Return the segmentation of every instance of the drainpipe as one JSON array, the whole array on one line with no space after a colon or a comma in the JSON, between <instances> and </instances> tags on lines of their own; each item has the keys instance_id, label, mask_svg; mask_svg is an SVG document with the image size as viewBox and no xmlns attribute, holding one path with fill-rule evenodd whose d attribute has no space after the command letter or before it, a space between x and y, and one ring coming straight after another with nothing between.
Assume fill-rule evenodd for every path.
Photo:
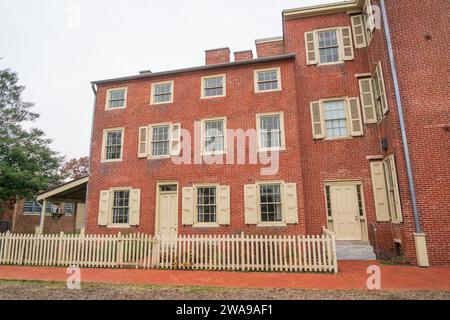
<instances>
[{"instance_id":1,"label":"drainpipe","mask_svg":"<svg viewBox=\"0 0 450 320\"><path fill-rule=\"evenodd\" d=\"M389 56L394 87L397 109L399 117L403 147L406 165L409 188L412 202L414 223L415 225L415 231L414 235L418 265L424 267L429 267L428 254L426 244L426 236L422 231L419 212L418 208L411 162L407 136L406 132L403 107L401 98L396 65L394 55L391 36L388 21L385 0L380 0L381 11Z\"/></svg>"}]
</instances>

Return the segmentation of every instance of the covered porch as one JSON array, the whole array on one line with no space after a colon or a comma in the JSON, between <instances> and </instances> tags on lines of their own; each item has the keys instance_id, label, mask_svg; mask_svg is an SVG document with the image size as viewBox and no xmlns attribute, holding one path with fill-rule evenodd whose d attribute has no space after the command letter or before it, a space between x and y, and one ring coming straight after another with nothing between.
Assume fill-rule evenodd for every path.
<instances>
[{"instance_id":1,"label":"covered porch","mask_svg":"<svg viewBox=\"0 0 450 320\"><path fill-rule=\"evenodd\" d=\"M55 206L60 207L61 213L65 203L74 203L74 231L78 232L84 227L85 221L85 207L87 190L87 186L89 181L89 177L84 177L50 189L38 194L36 200L42 205L42 209L39 226L37 228L36 232L40 234L44 233L45 221L47 214L58 214L58 212L47 212L47 204L51 203Z\"/></svg>"}]
</instances>

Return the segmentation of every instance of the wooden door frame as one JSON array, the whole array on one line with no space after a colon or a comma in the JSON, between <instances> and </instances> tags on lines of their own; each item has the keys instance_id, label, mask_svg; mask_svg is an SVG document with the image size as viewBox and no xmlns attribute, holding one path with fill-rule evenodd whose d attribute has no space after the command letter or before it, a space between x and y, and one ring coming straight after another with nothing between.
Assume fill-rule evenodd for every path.
<instances>
[{"instance_id":1,"label":"wooden door frame","mask_svg":"<svg viewBox=\"0 0 450 320\"><path fill-rule=\"evenodd\" d=\"M361 240L359 241L368 241L368 228L367 226L368 222L366 210L366 206L364 194L364 188L362 180L324 180L324 186L323 191L324 189L325 207L325 213L327 220L327 226L329 229L334 231L334 217L328 217L328 207L327 200L326 187L339 186L345 186L354 185L355 187L360 184L361 190L361 197L363 213L362 218L360 215Z\"/></svg>"},{"instance_id":2,"label":"wooden door frame","mask_svg":"<svg viewBox=\"0 0 450 320\"><path fill-rule=\"evenodd\" d=\"M178 204L179 198L179 182L177 181L161 181L163 182L158 182L156 185L156 196L155 217L155 230L154 235L157 236L159 232L159 217L160 211L159 213L160 203L160 186L169 185L176 185L177 187L177 192L176 190L177 198L177 202L176 200L177 208L177 230L178 232L179 220L179 202Z\"/></svg>"}]
</instances>

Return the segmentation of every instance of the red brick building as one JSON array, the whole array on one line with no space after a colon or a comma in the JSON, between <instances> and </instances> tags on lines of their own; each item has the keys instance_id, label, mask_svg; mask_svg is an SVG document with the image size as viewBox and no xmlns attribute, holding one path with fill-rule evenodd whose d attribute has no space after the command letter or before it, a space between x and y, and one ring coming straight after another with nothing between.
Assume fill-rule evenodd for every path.
<instances>
[{"instance_id":1,"label":"red brick building","mask_svg":"<svg viewBox=\"0 0 450 320\"><path fill-rule=\"evenodd\" d=\"M431 3L402 0L372 1L357 0L283 11L283 37L256 40L257 58L249 51L235 52L233 62L228 48L206 51L206 66L154 73L142 71L139 75L92 82L96 98L91 149L91 172L87 196L86 229L88 233L142 232L152 234L320 234L323 226L333 230L342 244L370 244L379 256L404 255L408 260L421 264L450 262L450 151L450 112L444 93L450 81L448 70L448 1L440 0ZM241 148L233 136L239 128L248 134L246 148ZM229 155L235 156L245 149L245 164L226 161ZM278 156L277 170L268 175L262 169L272 166ZM211 157L224 160L216 164L198 163L199 159L206 163ZM408 165L413 175L408 179Z\"/></svg>"}]
</instances>

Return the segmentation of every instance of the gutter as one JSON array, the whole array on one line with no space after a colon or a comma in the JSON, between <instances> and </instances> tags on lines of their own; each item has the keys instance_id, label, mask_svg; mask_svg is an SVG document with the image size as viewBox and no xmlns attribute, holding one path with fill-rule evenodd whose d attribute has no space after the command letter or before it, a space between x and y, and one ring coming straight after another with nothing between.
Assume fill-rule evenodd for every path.
<instances>
[{"instance_id":1,"label":"gutter","mask_svg":"<svg viewBox=\"0 0 450 320\"><path fill-rule=\"evenodd\" d=\"M415 233L413 234L416 248L416 254L418 265L424 267L429 267L428 255L426 241L426 236L422 231L419 211L418 207L411 161L404 116L404 111L402 103L396 64L393 49L392 42L386 8L385 4L385 0L380 0L380 4L383 21L384 29L388 51L394 87L397 109L400 124L403 149L405 159L409 189L413 208L413 216L415 228Z\"/></svg>"},{"instance_id":2,"label":"gutter","mask_svg":"<svg viewBox=\"0 0 450 320\"><path fill-rule=\"evenodd\" d=\"M291 53L282 55L261 58L249 60L244 60L224 63L202 66L186 68L174 70L153 73L149 73L132 76L122 77L110 79L95 81L91 82L94 93L96 95L95 85L126 81L135 80L148 79L170 75L180 74L189 72L202 71L212 70L240 66L244 66L254 64L271 62L283 60L288 60L295 59L296 54Z\"/></svg>"}]
</instances>

